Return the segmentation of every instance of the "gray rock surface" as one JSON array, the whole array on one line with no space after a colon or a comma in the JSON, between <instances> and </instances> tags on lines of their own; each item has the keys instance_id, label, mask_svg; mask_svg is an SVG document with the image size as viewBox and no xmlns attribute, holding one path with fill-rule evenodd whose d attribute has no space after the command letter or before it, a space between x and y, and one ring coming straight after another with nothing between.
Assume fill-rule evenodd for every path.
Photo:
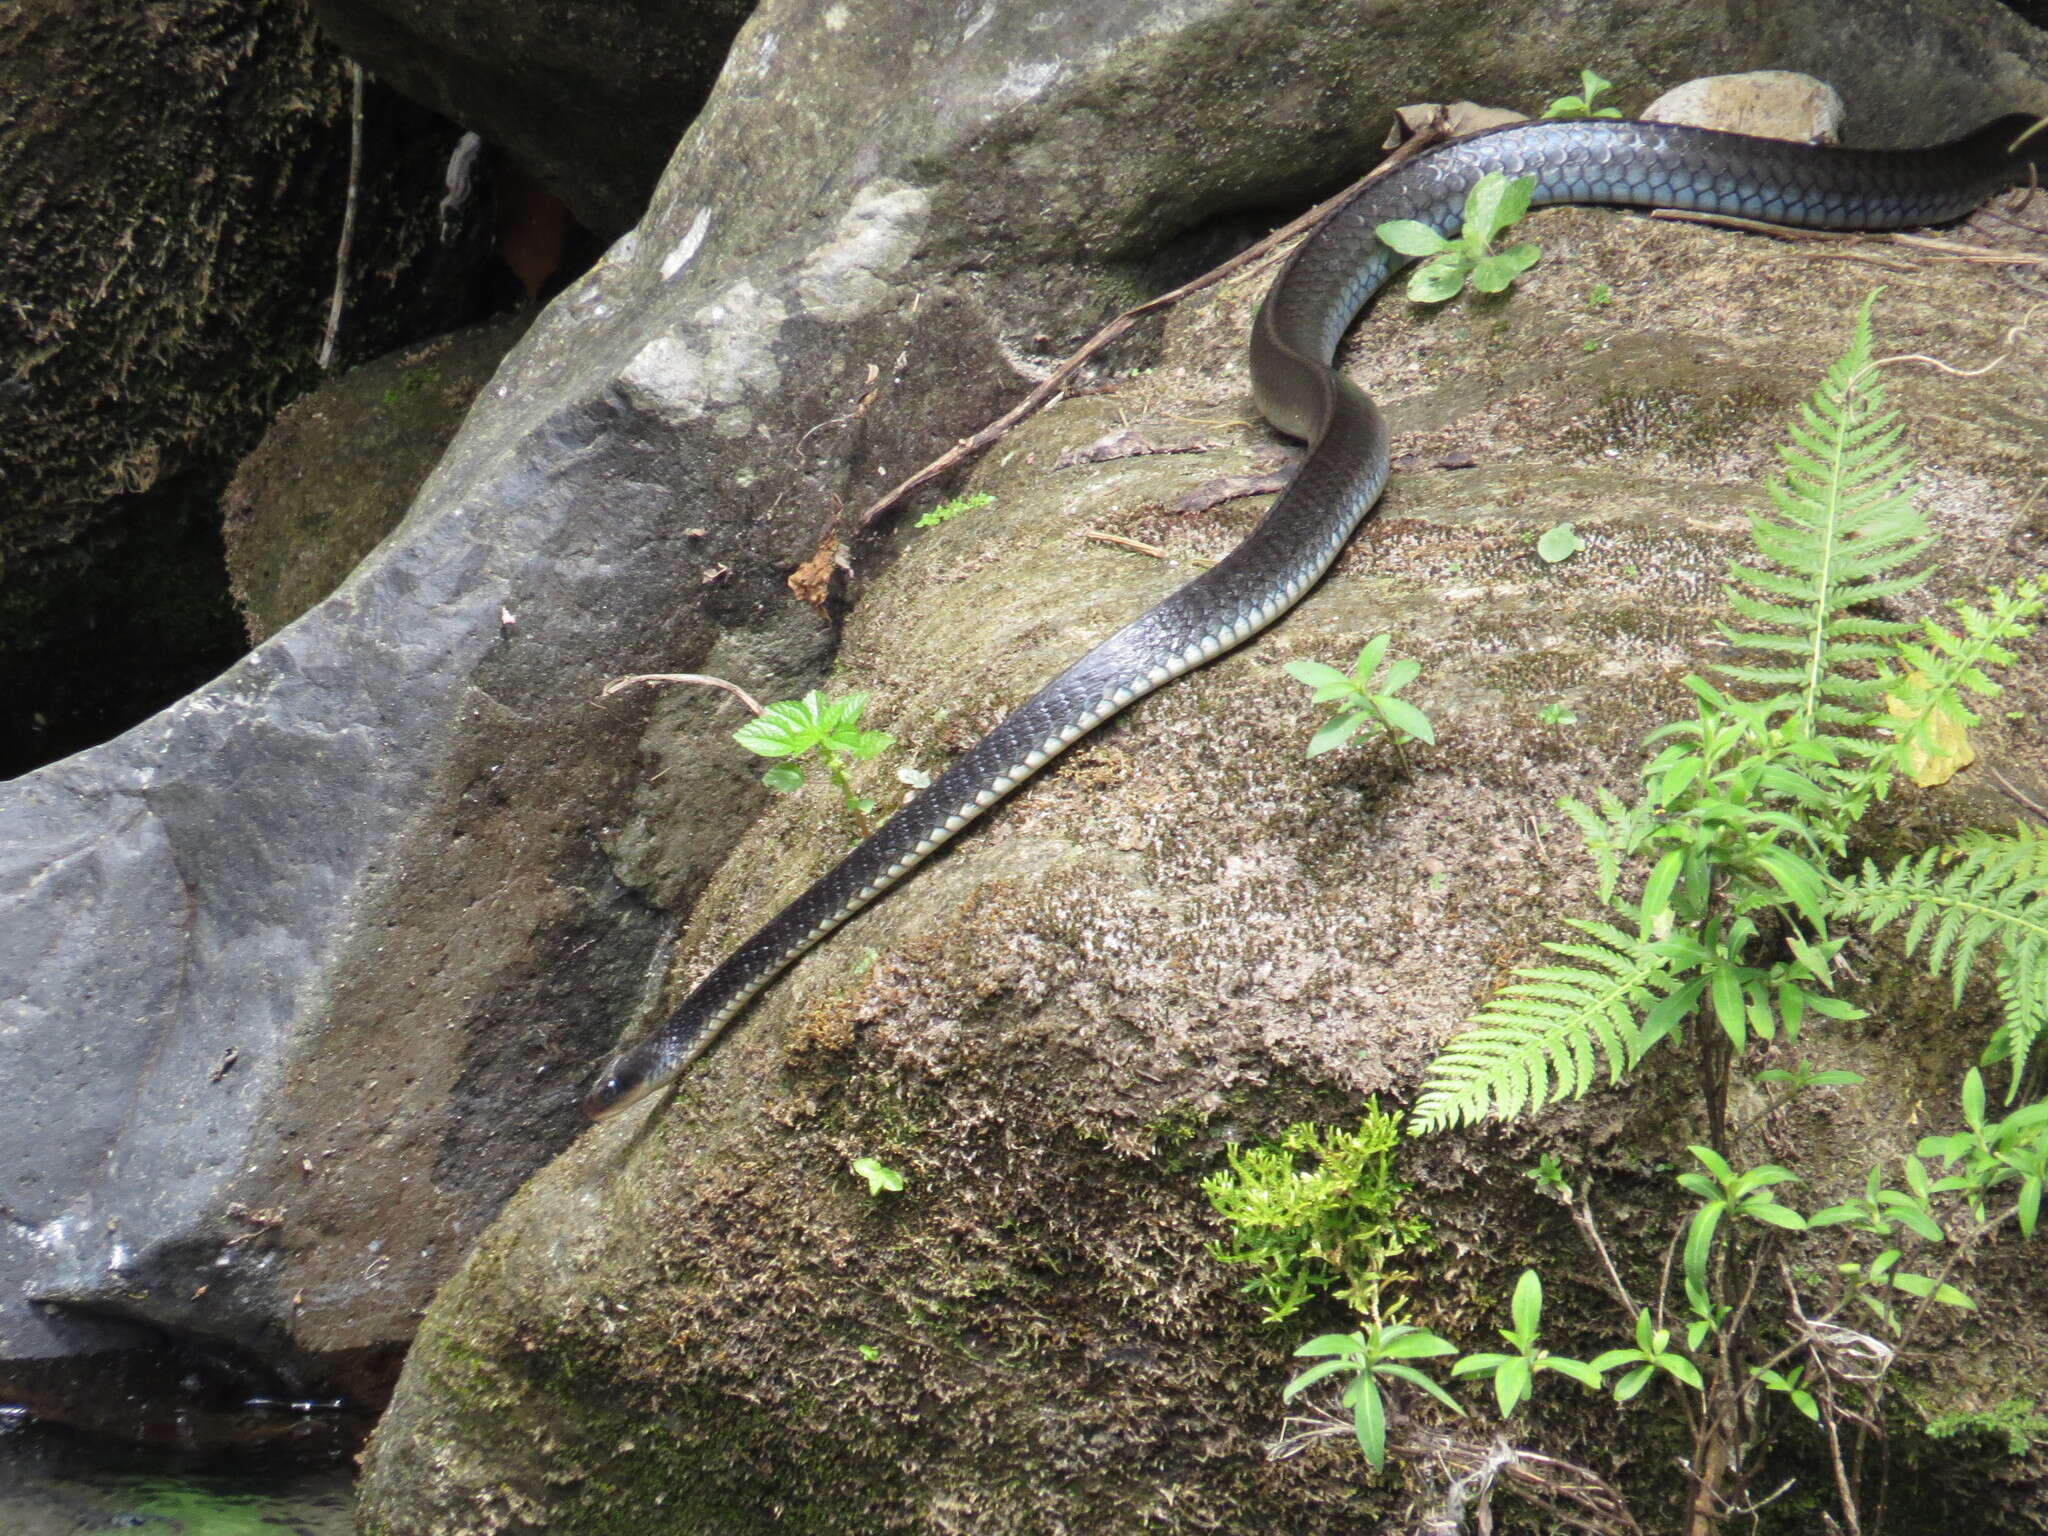
<instances>
[{"instance_id":1,"label":"gray rock surface","mask_svg":"<svg viewBox=\"0 0 2048 1536\"><path fill-rule=\"evenodd\" d=\"M1431 18L1230 1L959 7L926 0L860 14L834 0L775 0L750 21L638 230L549 308L501 368L404 523L340 589L211 686L117 741L0 789L0 1076L15 1092L0 1144L9 1179L0 1234L0 1393L40 1378L38 1363L163 1337L374 1396L434 1289L517 1183L578 1133L575 1093L590 1064L641 1012L677 906L692 899L764 799L726 734L734 708L709 696L595 701L603 678L638 671L713 670L773 696L819 678L833 626L785 588L833 519L985 418L1153 272L1152 257L1214 216L1308 196L1367 159L1393 102L1481 93L1533 108L1595 56L1626 81L1754 61L1706 3L1558 24L1548 4L1440 6ZM1893 140L1929 140L2042 88L2021 62L2041 41L1984 0L1971 30L1939 36L1913 3L1886 10L1838 72L1846 96ZM1810 0L1801 53L1844 50L1833 6ZM1457 39L1505 32L1541 39L1477 64ZM1900 38L1925 37L1911 72L1895 67ZM988 723L1007 683L962 718Z\"/></svg>"},{"instance_id":2,"label":"gray rock surface","mask_svg":"<svg viewBox=\"0 0 2048 1536\"><path fill-rule=\"evenodd\" d=\"M564 199L582 223L610 238L636 222L674 146L703 103L735 34L757 0L670 0L656 7L624 0L560 0L542 12L517 0L466 0L460 4L423 4L416 0L312 0L323 27L344 50L408 96L482 134Z\"/></svg>"}]
</instances>

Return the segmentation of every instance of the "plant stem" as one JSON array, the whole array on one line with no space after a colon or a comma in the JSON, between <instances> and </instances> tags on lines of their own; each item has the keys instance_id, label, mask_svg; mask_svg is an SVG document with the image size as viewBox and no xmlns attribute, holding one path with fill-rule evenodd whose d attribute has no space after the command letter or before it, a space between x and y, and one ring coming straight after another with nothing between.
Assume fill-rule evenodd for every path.
<instances>
[{"instance_id":1,"label":"plant stem","mask_svg":"<svg viewBox=\"0 0 2048 1536\"><path fill-rule=\"evenodd\" d=\"M862 839L872 836L874 830L870 817L860 806L858 797L854 791L839 755L827 750L825 756L828 771L839 790L848 809L855 818Z\"/></svg>"}]
</instances>

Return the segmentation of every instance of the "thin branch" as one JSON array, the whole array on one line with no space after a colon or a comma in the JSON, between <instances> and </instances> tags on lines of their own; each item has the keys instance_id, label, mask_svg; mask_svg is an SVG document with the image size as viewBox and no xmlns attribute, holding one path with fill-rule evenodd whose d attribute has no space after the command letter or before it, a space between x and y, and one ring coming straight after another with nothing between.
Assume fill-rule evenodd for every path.
<instances>
[{"instance_id":1,"label":"thin branch","mask_svg":"<svg viewBox=\"0 0 2048 1536\"><path fill-rule=\"evenodd\" d=\"M754 716L763 714L763 707L741 687L724 679L702 674L638 674L611 679L601 690L600 697L608 697L637 684L659 684L674 683L709 687L723 690L738 698Z\"/></svg>"},{"instance_id":2,"label":"thin branch","mask_svg":"<svg viewBox=\"0 0 2048 1536\"><path fill-rule=\"evenodd\" d=\"M336 263L336 276L325 333L317 355L317 365L324 370L332 367L345 299L348 270L357 211L362 160L364 72L360 64L351 60L352 98L351 154L344 215Z\"/></svg>"},{"instance_id":3,"label":"thin branch","mask_svg":"<svg viewBox=\"0 0 2048 1536\"><path fill-rule=\"evenodd\" d=\"M2016 786L1994 765L1986 763L1986 771L2001 789L2022 807L2036 817L2048 822L2048 806L2032 798Z\"/></svg>"},{"instance_id":4,"label":"thin branch","mask_svg":"<svg viewBox=\"0 0 2048 1536\"><path fill-rule=\"evenodd\" d=\"M1169 552L1157 546L1147 544L1121 536L1093 529L1085 529L1080 532L1081 538L1122 547L1161 560L1172 558Z\"/></svg>"},{"instance_id":5,"label":"thin branch","mask_svg":"<svg viewBox=\"0 0 2048 1536\"><path fill-rule=\"evenodd\" d=\"M1648 215L1654 219L1705 224L1757 233L1793 242L1838 242L1867 238L1857 232L1825 231L1785 225L1739 216L1680 209L1655 209Z\"/></svg>"},{"instance_id":6,"label":"thin branch","mask_svg":"<svg viewBox=\"0 0 2048 1536\"><path fill-rule=\"evenodd\" d=\"M912 491L947 473L1005 436L1012 428L1050 402L1081 367L1132 328L1140 318L1170 306L1269 256L1286 242L1318 224L1360 190L1441 139L1442 134L1425 132L1415 136L1387 155L1370 173L1336 195L1237 255L1186 284L1119 314L1086 342L1018 404L884 493L860 514L858 527L870 527Z\"/></svg>"},{"instance_id":7,"label":"thin branch","mask_svg":"<svg viewBox=\"0 0 2048 1536\"><path fill-rule=\"evenodd\" d=\"M1892 242L1975 263L2016 266L2048 266L2048 255L2003 251L1935 237L1894 232L1889 238Z\"/></svg>"},{"instance_id":8,"label":"thin branch","mask_svg":"<svg viewBox=\"0 0 2048 1536\"><path fill-rule=\"evenodd\" d=\"M1641 1310L1621 1278L1599 1231L1591 1208L1589 1195L1582 1195L1579 1200L1571 1203L1570 1210L1574 1222L1601 1262L1612 1293L1623 1307L1628 1325L1633 1327Z\"/></svg>"}]
</instances>

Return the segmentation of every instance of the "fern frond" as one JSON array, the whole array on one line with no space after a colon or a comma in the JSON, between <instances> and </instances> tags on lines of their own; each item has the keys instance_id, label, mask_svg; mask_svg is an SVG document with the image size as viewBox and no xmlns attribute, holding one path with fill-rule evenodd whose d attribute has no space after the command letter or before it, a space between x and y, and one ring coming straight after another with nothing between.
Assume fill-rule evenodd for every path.
<instances>
[{"instance_id":1,"label":"fern frond","mask_svg":"<svg viewBox=\"0 0 2048 1536\"><path fill-rule=\"evenodd\" d=\"M1983 1054L1987 1063L2010 1059L2015 1090L2024 1073L2031 1050L2048 1029L2048 833L2022 822L2010 834L1979 831L1967 834L1955 844L1905 858L1886 873L1867 860L1860 875L1840 886L1840 912L1867 920L1874 932L1905 918L1904 949L1909 956L1922 951L1931 975L1950 974L1958 1003L1969 978L1987 947L1997 954L1994 977L2004 1014Z\"/></svg>"},{"instance_id":2,"label":"fern frond","mask_svg":"<svg viewBox=\"0 0 2048 1536\"><path fill-rule=\"evenodd\" d=\"M1921 621L1919 641L1900 641L1895 647L1896 658L1910 670L1902 676L1885 669L1880 679L1900 753L1932 748L1934 735L1943 720L1962 731L1980 723L1965 701L1968 695L1991 699L2003 691L1982 668L2009 666L2017 658L2002 642L2026 637L2048 608L2048 581L2032 577L2009 592L1998 588L1990 590L1988 610L1961 601L1951 605L1963 627L1959 633L1931 619Z\"/></svg>"},{"instance_id":3,"label":"fern frond","mask_svg":"<svg viewBox=\"0 0 2048 1536\"><path fill-rule=\"evenodd\" d=\"M1570 924L1587 938L1582 942L1551 942L1544 947L1577 964L1522 967L1436 1057L1411 1116L1411 1130L1420 1135L1475 1122L1491 1112L1506 1120L1588 1090L1603 1060L1611 1083L1636 1064L1642 1051L1636 1017L1672 991L1680 979L1667 948L1605 923L1579 920Z\"/></svg>"},{"instance_id":4,"label":"fern frond","mask_svg":"<svg viewBox=\"0 0 2048 1536\"><path fill-rule=\"evenodd\" d=\"M1886 659L1889 641L1910 632L1910 627L1850 610L1918 587L1930 572L1918 563L1934 546L1925 520L1902 491L1908 462L1896 413L1886 408L1883 383L1870 362L1872 293L1858 314L1849 348L1831 368L1778 451L1785 475L1767 487L1773 508L1751 513L1752 542L1770 566L1729 564L1728 600L1748 629L1719 626L1723 639L1753 655L1715 670L1732 679L1771 689L1770 709L1795 716L1804 734L1830 734L1821 727L1863 728L1880 709L1881 681L1863 666L1861 676L1843 669Z\"/></svg>"},{"instance_id":5,"label":"fern frond","mask_svg":"<svg viewBox=\"0 0 2048 1536\"><path fill-rule=\"evenodd\" d=\"M1595 791L1600 805L1598 811L1573 797L1562 797L1557 804L1577 825L1597 867L1602 903L1610 901L1620 878L1620 855L1634 846L1639 817L1611 791L1601 788Z\"/></svg>"}]
</instances>

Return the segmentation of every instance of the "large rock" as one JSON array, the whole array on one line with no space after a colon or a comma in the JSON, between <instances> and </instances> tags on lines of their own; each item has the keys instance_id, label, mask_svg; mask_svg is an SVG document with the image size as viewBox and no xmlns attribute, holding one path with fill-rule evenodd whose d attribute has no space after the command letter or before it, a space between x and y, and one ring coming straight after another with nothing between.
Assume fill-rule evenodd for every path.
<instances>
[{"instance_id":1,"label":"large rock","mask_svg":"<svg viewBox=\"0 0 2048 1536\"><path fill-rule=\"evenodd\" d=\"M218 492L280 402L314 381L349 188L351 95L343 62L317 44L306 0L170 0L142 8L109 0L30 0L9 6L0 31L0 509L0 776L103 739L207 680L242 649L220 562ZM340 356L348 362L464 319L465 275L441 236L442 165L458 131L374 85L367 94L364 161Z\"/></svg>"},{"instance_id":2,"label":"large rock","mask_svg":"<svg viewBox=\"0 0 2048 1536\"><path fill-rule=\"evenodd\" d=\"M251 641L258 644L328 595L402 518L481 390L532 317L524 312L393 352L324 383L286 408L238 469L222 500L226 557L235 598Z\"/></svg>"},{"instance_id":3,"label":"large rock","mask_svg":"<svg viewBox=\"0 0 2048 1536\"><path fill-rule=\"evenodd\" d=\"M415 0L312 0L323 25L344 49L408 96L480 133L564 199L581 223L611 237L635 224L677 141L703 104L735 33L757 0L673 0L656 7L624 0L571 0L538 12L528 4L470 0L457 4L422 4Z\"/></svg>"},{"instance_id":4,"label":"large rock","mask_svg":"<svg viewBox=\"0 0 2048 1536\"><path fill-rule=\"evenodd\" d=\"M158 1338L289 1378L375 1396L435 1287L518 1182L576 1135L578 1082L624 1023L638 1017L673 923L765 799L725 736L735 707L710 696L596 700L606 676L644 670L711 670L773 695L818 679L833 629L784 583L823 543L833 517L975 425L1192 238L1210 217L1308 196L1366 159L1392 102L1423 95L1487 95L1534 107L1594 57L1626 81L1674 78L1680 62L1745 65L1710 4L1559 24L1541 0L1374 13L1213 0L1164 11L1136 1L1057 8L919 1L859 16L832 0L777 0L751 21L639 230L547 311L504 364L404 523L341 588L210 687L111 744L0 789L0 1077L15 1089L0 1154L12 1175L0 1245L0 1388L61 1402L50 1361L106 1356ZM1980 26L1947 45L1951 88L1938 104L1893 90L1895 55L1920 13L1903 5L1871 23L1840 84L1894 139L1930 139L2015 99L1981 82L2041 42L1984 0ZM926 681L973 677L961 660L996 646L985 601L974 636L952 635ZM990 672L970 708L947 707L967 732L1029 684ZM1535 41L1495 57L1467 43L1541 16ZM758 874L757 912L809 864ZM1138 605L1091 598L1083 630Z\"/></svg>"},{"instance_id":5,"label":"large rock","mask_svg":"<svg viewBox=\"0 0 2048 1536\"><path fill-rule=\"evenodd\" d=\"M1424 1061L1503 975L1596 906L1593 871L1555 797L1630 787L1645 731L1687 709L1682 675L1714 664L1722 584L1790 413L1841 350L1872 271L1760 239L1596 210L1553 210L1525 226L1545 254L1511 297L1422 311L1391 295L1352 341L1350 372L1388 405L1397 472L1382 508L1326 582L1276 632L1144 702L801 964L690 1071L672 1099L605 1122L522 1191L432 1307L367 1463L362 1505L369 1536L530 1532L1082 1533L1408 1530L1433 1473L1368 1480L1350 1445L1269 1461L1294 1346L1339 1315L1310 1313L1274 1330L1205 1248L1220 1235L1196 1187L1229 1142L1273 1135L1294 1118L1354 1121L1365 1093L1411 1094ZM994 502L916 540L854 613L841 674L928 770L1056 668L1232 545L1261 504L1172 512L1190 490L1257 470L1275 445L1249 417L1241 352L1263 274L1180 309L1158 369L1052 411L1005 440L972 482ZM1489 1341L1520 1266L1546 1269L1552 1346L1570 1353L1589 1320L1613 1343L1570 1224L1520 1176L1540 1149L1595 1167L1621 1262L1653 1277L1670 1213L1643 1172L1670 1149L1687 1076L1671 1059L1635 1095L1595 1095L1515 1137L1440 1137L1405 1154L1436 1249L1404 1260L1414 1321ZM1878 308L1879 350L2004 364L1979 379L1897 369L1923 506L1944 536L1939 592L1959 596L2027 569L2011 547L2048 448L2048 399L2013 386L2048 367L2048 339L2008 337L2006 289L1993 271L1910 258ZM1874 1026L1804 1035L1799 1052L1866 1072L1869 1085L1784 1133L1817 1178L1912 1144L1914 1115L1943 1124L1984 1026L1956 1027L1943 988L1908 988L1894 968L1858 995ZM671 990L748 933L844 849L844 819L827 786L776 810L697 903ZM1342 664L1375 632L1425 669L1411 691L1439 735L1405 773L1382 746L1305 759L1321 711L1282 668L1297 657ZM2048 1281L2023 1252L1977 1266L1988 1326L1944 1348L1941 1378L1913 1389L1924 1413L2030 1393L2048 1356ZM1649 1409L1618 1420L1607 1400L1561 1392L1521 1440L1640 1480L1668 1461ZM1967 1499L1982 1529L2033 1530L2048 1497L2018 1476L1994 1498L1911 1442L1918 1499ZM1986 724L1986 755L2008 762L2045 755L2047 634L2007 674L2017 712ZM2011 814L1990 790L1955 787L1905 813L1928 827ZM1587 549L1554 568L1536 557L1537 536L1572 521ZM903 1193L872 1198L848 1164L869 1155L902 1172ZM1163 562L1088 538L1097 531L1165 549Z\"/></svg>"}]
</instances>

